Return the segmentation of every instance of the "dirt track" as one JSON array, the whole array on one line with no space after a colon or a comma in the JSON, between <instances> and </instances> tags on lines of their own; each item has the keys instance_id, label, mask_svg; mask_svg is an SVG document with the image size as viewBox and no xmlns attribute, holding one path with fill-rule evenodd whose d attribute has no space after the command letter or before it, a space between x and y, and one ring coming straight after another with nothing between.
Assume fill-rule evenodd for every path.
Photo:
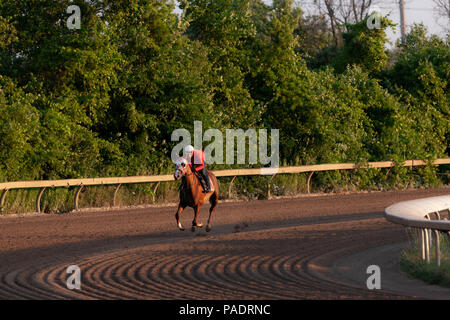
<instances>
[{"instance_id":1,"label":"dirt track","mask_svg":"<svg viewBox=\"0 0 450 320\"><path fill-rule=\"evenodd\" d=\"M450 193L450 187L440 189L316 196L265 201L219 203L214 217L212 232L206 233L202 228L192 234L189 229L193 215L192 209L186 209L181 219L187 230L183 232L177 230L174 217L175 207L87 212L66 214L0 218L0 299L248 299L404 299L412 296L394 294L388 291L369 291L364 284L348 284L332 272L332 264L338 259L369 249L406 240L405 228L387 222L382 215L386 206L399 201ZM71 263L81 267L82 279L81 290L67 290L66 285L66 269ZM204 207L200 215L200 221L206 222L208 208ZM366 270L353 270L365 274Z\"/></svg>"}]
</instances>

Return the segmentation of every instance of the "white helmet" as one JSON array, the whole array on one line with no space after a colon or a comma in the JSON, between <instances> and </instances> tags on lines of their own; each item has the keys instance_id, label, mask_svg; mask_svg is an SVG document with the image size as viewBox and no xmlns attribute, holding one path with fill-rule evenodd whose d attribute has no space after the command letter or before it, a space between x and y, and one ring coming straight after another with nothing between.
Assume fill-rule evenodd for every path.
<instances>
[{"instance_id":1,"label":"white helmet","mask_svg":"<svg viewBox=\"0 0 450 320\"><path fill-rule=\"evenodd\" d=\"M187 145L184 149L185 154L190 154L194 151L194 147L191 145Z\"/></svg>"}]
</instances>

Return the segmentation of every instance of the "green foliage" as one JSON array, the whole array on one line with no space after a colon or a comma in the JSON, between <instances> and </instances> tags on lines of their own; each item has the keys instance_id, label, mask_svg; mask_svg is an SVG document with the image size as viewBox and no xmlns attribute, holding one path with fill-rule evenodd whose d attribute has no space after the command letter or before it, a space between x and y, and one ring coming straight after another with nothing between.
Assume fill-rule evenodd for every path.
<instances>
[{"instance_id":1,"label":"green foliage","mask_svg":"<svg viewBox=\"0 0 450 320\"><path fill-rule=\"evenodd\" d=\"M430 263L428 264L421 258L421 254L419 246L420 241L414 234L415 245L410 245L402 254L400 262L400 268L412 277L417 278L429 284L438 285L450 288L450 239L448 235L444 234L440 235L441 243L440 241L441 264L438 268L435 262L435 248L433 244L430 249Z\"/></svg>"},{"instance_id":2,"label":"green foliage","mask_svg":"<svg viewBox=\"0 0 450 320\"><path fill-rule=\"evenodd\" d=\"M211 66L207 57L208 49L197 41L191 41L185 36L176 16L171 13L173 5L166 1L131 1L111 1L105 16L115 36L114 40L119 48L123 63L122 70L118 76L120 84L111 91L111 101L108 114L99 130L103 138L118 144L127 157L123 159L122 166L127 169L128 174L148 173L161 167L166 162L160 160L169 158L172 145L170 138L171 132L178 128L185 127L192 128L194 120L202 120L206 125L214 120L208 116L213 107L211 100L212 91L208 84L208 78L203 77L210 72Z\"/></svg>"},{"instance_id":3,"label":"green foliage","mask_svg":"<svg viewBox=\"0 0 450 320\"><path fill-rule=\"evenodd\" d=\"M16 35L17 33L13 25L10 24L10 20L0 16L0 48L3 48L12 43L18 40Z\"/></svg>"},{"instance_id":4,"label":"green foliage","mask_svg":"<svg viewBox=\"0 0 450 320\"><path fill-rule=\"evenodd\" d=\"M400 46L399 51L396 56L396 61L393 67L385 72L384 83L394 94L398 94L409 108L417 122L423 135L431 136L432 140L428 138L424 141L430 141L426 147L427 153L431 156L437 156L448 154L450 143L450 93L449 89L450 67L450 49L449 44L435 36L428 36L426 28L422 25L415 25L407 36L406 44Z\"/></svg>"},{"instance_id":5,"label":"green foliage","mask_svg":"<svg viewBox=\"0 0 450 320\"><path fill-rule=\"evenodd\" d=\"M328 47L333 40L332 38L332 34L329 29L325 16L302 16L299 21L298 26L294 32L299 38L299 46L298 51L304 55L308 60L314 60L316 56L320 54L324 49Z\"/></svg>"},{"instance_id":6,"label":"green foliage","mask_svg":"<svg viewBox=\"0 0 450 320\"><path fill-rule=\"evenodd\" d=\"M39 113L32 105L36 98L34 95L26 93L15 85L12 80L4 76L0 75L0 151L0 180L34 179L40 177L35 165L37 160L36 155L37 150L35 148L38 143L39 129Z\"/></svg>"},{"instance_id":7,"label":"green foliage","mask_svg":"<svg viewBox=\"0 0 450 320\"><path fill-rule=\"evenodd\" d=\"M346 25L348 31L343 33L344 45L338 56L333 64L338 72L343 72L347 66L352 64L360 66L364 71L370 74L374 74L381 71L385 67L388 57L386 53L385 46L387 39L385 31L387 28L393 26L393 24L389 19L380 16L380 28L369 29L367 23L368 17L361 21L352 25Z\"/></svg>"},{"instance_id":8,"label":"green foliage","mask_svg":"<svg viewBox=\"0 0 450 320\"><path fill-rule=\"evenodd\" d=\"M423 26L414 26L407 38L407 42L391 53L389 65L385 30L393 24L386 18L381 18L382 29L367 29L366 21L347 26L342 49L333 47L329 29L321 17L307 17L292 0L275 0L270 6L259 0L184 0L180 2L181 15L174 12L175 4L170 0L76 0L1 0L0 6L0 181L171 173L170 152L176 142L170 141L172 131L181 127L192 131L194 120L201 120L204 128L280 129L280 161L283 165L393 160L398 164L407 159L431 159L448 156L450 119L448 86L450 53L448 43L434 36L428 36ZM436 167L428 166L418 169L396 167L391 170L364 170L313 175L311 184L314 190L340 190L377 189L439 184ZM233 189L237 194L261 199L266 193L266 181L248 178L238 180ZM305 191L305 177L280 177L274 180L273 194L282 195ZM176 188L163 184L156 195L149 189L130 191L128 201L135 191L143 201L176 196ZM66 9L71 3L81 7L81 29L68 30ZM68 200L57 192L48 194L44 207L52 212L56 204L66 206ZM103 191L90 195L93 202Z\"/></svg>"},{"instance_id":9,"label":"green foliage","mask_svg":"<svg viewBox=\"0 0 450 320\"><path fill-rule=\"evenodd\" d=\"M216 1L194 0L186 0L181 2L181 7L188 26L186 33L190 39L200 41L208 50L208 59L211 65L210 74L206 79L208 79L208 85L212 90L212 101L214 105L214 115L217 120L216 125L222 127L240 127L246 119L246 126L255 125L255 116L254 103L245 85L245 77L250 68L251 51L249 49L256 33L256 27L252 19L251 6L251 0L220 0Z\"/></svg>"}]
</instances>

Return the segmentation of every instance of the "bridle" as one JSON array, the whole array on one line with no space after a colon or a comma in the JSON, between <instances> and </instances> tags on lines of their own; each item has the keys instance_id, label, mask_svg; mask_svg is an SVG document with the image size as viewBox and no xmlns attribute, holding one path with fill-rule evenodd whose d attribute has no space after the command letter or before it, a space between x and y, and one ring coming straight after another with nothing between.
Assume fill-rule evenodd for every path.
<instances>
[{"instance_id":1,"label":"bridle","mask_svg":"<svg viewBox=\"0 0 450 320\"><path fill-rule=\"evenodd\" d=\"M185 162L180 163L182 164L176 165L176 171L178 171L182 173L181 177L186 176L190 176L194 174L195 173L191 171L190 173L187 172L187 168L188 164ZM180 167L184 168L182 169L184 170L180 170Z\"/></svg>"},{"instance_id":2,"label":"bridle","mask_svg":"<svg viewBox=\"0 0 450 320\"><path fill-rule=\"evenodd\" d=\"M187 171L187 166L189 165L185 162L180 163L182 164L176 165L176 172L178 171L182 173L181 177L179 178L187 177L192 175L195 173L192 171L191 170L189 174ZM193 183L189 185L187 183L187 179L186 182L186 187L187 189L191 189L196 183L196 180L194 179ZM180 170L180 167L184 168L182 169L184 170Z\"/></svg>"}]
</instances>

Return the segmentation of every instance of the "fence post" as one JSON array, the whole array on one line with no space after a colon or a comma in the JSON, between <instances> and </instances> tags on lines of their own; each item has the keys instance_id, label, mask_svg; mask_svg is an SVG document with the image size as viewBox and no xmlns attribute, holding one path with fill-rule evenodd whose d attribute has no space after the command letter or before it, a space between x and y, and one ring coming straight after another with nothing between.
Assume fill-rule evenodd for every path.
<instances>
[{"instance_id":1,"label":"fence post","mask_svg":"<svg viewBox=\"0 0 450 320\"><path fill-rule=\"evenodd\" d=\"M41 208L40 206L41 198L43 194L46 189L46 187L42 187L39 192L36 199L36 211L37 213L41 213Z\"/></svg>"},{"instance_id":2,"label":"fence post","mask_svg":"<svg viewBox=\"0 0 450 320\"><path fill-rule=\"evenodd\" d=\"M270 184L272 180L276 174L273 174L270 178L267 183L267 199L270 199L271 196L270 191Z\"/></svg>"},{"instance_id":3,"label":"fence post","mask_svg":"<svg viewBox=\"0 0 450 320\"><path fill-rule=\"evenodd\" d=\"M117 206L116 205L116 196L118 191L122 184L120 182L116 187L114 192L113 203L113 207Z\"/></svg>"},{"instance_id":4,"label":"fence post","mask_svg":"<svg viewBox=\"0 0 450 320\"><path fill-rule=\"evenodd\" d=\"M308 177L307 182L307 191L309 195L310 192L310 182L311 178L314 173L314 171L311 171Z\"/></svg>"},{"instance_id":5,"label":"fence post","mask_svg":"<svg viewBox=\"0 0 450 320\"><path fill-rule=\"evenodd\" d=\"M232 185L236 177L237 176L233 176L233 177L228 188L228 198L231 198L231 191Z\"/></svg>"},{"instance_id":6,"label":"fence post","mask_svg":"<svg viewBox=\"0 0 450 320\"><path fill-rule=\"evenodd\" d=\"M114 208L116 205L116 199L117 193L122 185L123 184L119 183L114 190L113 206Z\"/></svg>"},{"instance_id":7,"label":"fence post","mask_svg":"<svg viewBox=\"0 0 450 320\"><path fill-rule=\"evenodd\" d=\"M439 267L441 263L440 258L440 239L439 237L440 235L438 230L434 230L435 236L435 250L436 258L435 256L436 261L436 265Z\"/></svg>"},{"instance_id":8,"label":"fence post","mask_svg":"<svg viewBox=\"0 0 450 320\"><path fill-rule=\"evenodd\" d=\"M156 200L155 195L157 190L160 184L160 181L159 181L155 183L154 186L153 190L152 199L153 203L155 203L155 198Z\"/></svg>"},{"instance_id":9,"label":"fence post","mask_svg":"<svg viewBox=\"0 0 450 320\"><path fill-rule=\"evenodd\" d=\"M74 210L78 210L78 204L79 196L81 192L84 187L84 185L80 185L77 190L74 198Z\"/></svg>"},{"instance_id":10,"label":"fence post","mask_svg":"<svg viewBox=\"0 0 450 320\"><path fill-rule=\"evenodd\" d=\"M0 213L3 213L3 208L5 201L6 195L8 191L8 189L4 189L0 198Z\"/></svg>"},{"instance_id":11,"label":"fence post","mask_svg":"<svg viewBox=\"0 0 450 320\"><path fill-rule=\"evenodd\" d=\"M432 243L432 230L430 229L428 229L428 244L431 249ZM425 217L427 218L425 219L431 220L431 218L429 214L428 213Z\"/></svg>"},{"instance_id":12,"label":"fence post","mask_svg":"<svg viewBox=\"0 0 450 320\"><path fill-rule=\"evenodd\" d=\"M429 234L428 229L425 228L425 255L426 263L429 264L430 262L430 251Z\"/></svg>"},{"instance_id":13,"label":"fence post","mask_svg":"<svg viewBox=\"0 0 450 320\"><path fill-rule=\"evenodd\" d=\"M433 244L432 229L428 229L429 243L430 251Z\"/></svg>"},{"instance_id":14,"label":"fence post","mask_svg":"<svg viewBox=\"0 0 450 320\"><path fill-rule=\"evenodd\" d=\"M421 256L422 260L425 260L425 229L423 228L419 229L421 230Z\"/></svg>"}]
</instances>

